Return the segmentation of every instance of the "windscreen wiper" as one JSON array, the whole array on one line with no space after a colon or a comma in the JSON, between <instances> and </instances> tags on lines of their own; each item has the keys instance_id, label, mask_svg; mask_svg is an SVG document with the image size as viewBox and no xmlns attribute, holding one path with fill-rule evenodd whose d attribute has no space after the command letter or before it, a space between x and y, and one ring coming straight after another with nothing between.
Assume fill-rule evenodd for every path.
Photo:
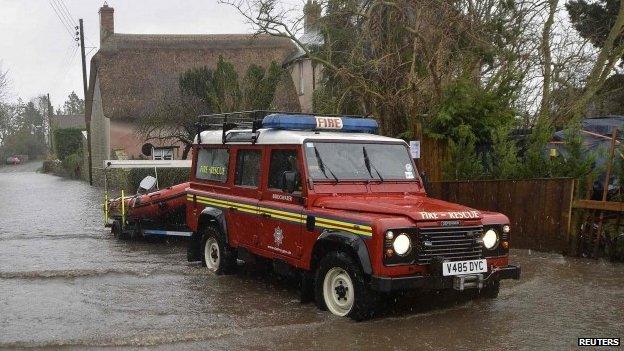
<instances>
[{"instance_id":1,"label":"windscreen wiper","mask_svg":"<svg viewBox=\"0 0 624 351\"><path fill-rule=\"evenodd\" d=\"M365 163L365 165L368 171L371 178L372 179L374 179L371 169L375 171L378 176L380 181L384 181L384 180L380 173L375 166L371 163L366 149L364 145L363 148L363 152Z\"/></svg>"},{"instance_id":2,"label":"windscreen wiper","mask_svg":"<svg viewBox=\"0 0 624 351\"><path fill-rule=\"evenodd\" d=\"M317 150L316 146L313 146L314 150L317 161L319 165L319 167L326 178L329 179L328 175L327 175L326 171L330 171L329 172L337 183L339 180L329 167L326 166L323 161L318 150Z\"/></svg>"}]
</instances>

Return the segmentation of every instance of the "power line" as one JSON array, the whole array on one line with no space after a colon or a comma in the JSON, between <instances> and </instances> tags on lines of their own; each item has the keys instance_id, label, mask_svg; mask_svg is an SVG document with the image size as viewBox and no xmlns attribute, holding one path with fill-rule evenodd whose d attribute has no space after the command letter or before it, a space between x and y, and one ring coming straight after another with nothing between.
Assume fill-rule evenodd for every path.
<instances>
[{"instance_id":1,"label":"power line","mask_svg":"<svg viewBox=\"0 0 624 351\"><path fill-rule=\"evenodd\" d=\"M67 23L68 24L70 28L75 29L76 25L76 22L71 15L67 9L61 1L57 0L52 0L55 6L59 13L63 18L66 24Z\"/></svg>"},{"instance_id":2,"label":"power line","mask_svg":"<svg viewBox=\"0 0 624 351\"><path fill-rule=\"evenodd\" d=\"M68 31L73 37L73 27L71 23L67 21L66 17L64 15L60 10L57 3L52 0L48 0L48 1L50 5L53 9L59 20Z\"/></svg>"},{"instance_id":3,"label":"power line","mask_svg":"<svg viewBox=\"0 0 624 351\"><path fill-rule=\"evenodd\" d=\"M63 84L66 82L68 74L72 70L75 59L77 57L78 47L74 46L71 54L68 58L68 62L66 61L67 63L64 71L60 81L59 82Z\"/></svg>"},{"instance_id":4,"label":"power line","mask_svg":"<svg viewBox=\"0 0 624 351\"><path fill-rule=\"evenodd\" d=\"M51 0L55 4L57 9L59 9L60 13L64 18L66 23L68 23L70 27L72 32L72 36L74 37L75 41L78 41L78 26L77 22L75 18L69 9L64 0ZM95 45L89 38L85 38L90 44L91 46L95 47Z\"/></svg>"},{"instance_id":5,"label":"power line","mask_svg":"<svg viewBox=\"0 0 624 351\"><path fill-rule=\"evenodd\" d=\"M75 35L72 29L71 25L69 25L64 21L63 16L60 15L58 10L56 9L51 0L48 0L49 3L56 15L59 20L63 26L68 32L73 41L74 39L74 35Z\"/></svg>"},{"instance_id":6,"label":"power line","mask_svg":"<svg viewBox=\"0 0 624 351\"><path fill-rule=\"evenodd\" d=\"M72 53L72 49L74 49L77 47L74 45L68 45L66 49L62 59L60 60L60 64L56 71L54 75L54 80L55 82L59 78L61 73L65 67L65 66L68 62L70 58Z\"/></svg>"},{"instance_id":7,"label":"power line","mask_svg":"<svg viewBox=\"0 0 624 351\"><path fill-rule=\"evenodd\" d=\"M67 13L63 10L62 6L58 0L52 0L52 1L56 6L56 7L60 14L64 19L66 23L71 27L69 28L75 28L75 21L72 20L71 16L67 15Z\"/></svg>"},{"instance_id":8,"label":"power line","mask_svg":"<svg viewBox=\"0 0 624 351\"><path fill-rule=\"evenodd\" d=\"M70 21L74 26L74 27L76 26L76 22L74 18L63 0L55 0L58 1L56 2L61 4L62 10L63 8L65 12Z\"/></svg>"}]
</instances>

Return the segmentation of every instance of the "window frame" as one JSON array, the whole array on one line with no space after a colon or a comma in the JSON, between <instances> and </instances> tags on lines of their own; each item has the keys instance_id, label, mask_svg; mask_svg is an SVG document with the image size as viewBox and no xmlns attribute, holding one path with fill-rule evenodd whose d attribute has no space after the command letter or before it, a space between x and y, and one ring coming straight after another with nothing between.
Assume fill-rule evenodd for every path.
<instances>
[{"instance_id":1,"label":"window frame","mask_svg":"<svg viewBox=\"0 0 624 351\"><path fill-rule=\"evenodd\" d=\"M271 166L271 157L273 152L280 151L289 151L294 152L297 158L297 162L296 169L299 174L299 178L301 186L301 191L297 190L290 194L299 196L304 194L305 185L305 175L303 172L303 163L302 163L304 155L302 153L301 145L293 145L295 146L287 145L271 147L266 154L266 161L267 165L266 170L266 176L262 184L264 189L269 192L276 193L287 194L282 189L278 188L273 188L269 185Z\"/></svg>"},{"instance_id":2,"label":"window frame","mask_svg":"<svg viewBox=\"0 0 624 351\"><path fill-rule=\"evenodd\" d=\"M306 176L305 180L315 183L335 182L333 179L315 179L307 172L308 164L307 154L305 151L305 146L307 142L320 143L347 143L356 144L360 143L371 144L382 144L401 145L405 147L408 153L414 173L414 179L386 179L381 183L406 183L415 182L419 183L420 176L420 172L416 165L415 160L411 156L409 146L404 142L396 141L398 142L374 141L352 140L326 139L305 139L302 144L302 159L303 165L306 171ZM365 179L340 179L339 182L346 183L368 183L369 181Z\"/></svg>"},{"instance_id":3,"label":"window frame","mask_svg":"<svg viewBox=\"0 0 624 351\"><path fill-rule=\"evenodd\" d=\"M230 176L232 160L232 155L231 148L226 146L216 145L201 145L203 146L198 146L194 153L194 159L192 173L193 180L197 182L218 184L219 185L223 185L228 184L231 178ZM207 150L209 149L224 150L228 153L227 162L227 169L225 173L225 180L221 181L222 180L205 179L197 177L197 168L199 165L199 156L202 150Z\"/></svg>"},{"instance_id":4,"label":"window frame","mask_svg":"<svg viewBox=\"0 0 624 351\"><path fill-rule=\"evenodd\" d=\"M255 190L260 189L262 185L262 176L264 168L263 165L264 158L263 149L254 147L242 147L237 149L234 157L233 180L233 186L240 188ZM259 167L257 175L257 185L255 186L245 185L241 184L237 184L237 175L239 160L239 154L242 152L255 152L259 153Z\"/></svg>"}]
</instances>

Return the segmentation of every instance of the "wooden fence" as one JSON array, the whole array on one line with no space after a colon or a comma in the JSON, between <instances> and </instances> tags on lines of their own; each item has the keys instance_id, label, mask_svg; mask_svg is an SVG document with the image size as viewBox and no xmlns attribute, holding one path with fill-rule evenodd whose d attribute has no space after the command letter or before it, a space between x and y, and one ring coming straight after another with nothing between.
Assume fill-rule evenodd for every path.
<instances>
[{"instance_id":1,"label":"wooden fence","mask_svg":"<svg viewBox=\"0 0 624 351\"><path fill-rule=\"evenodd\" d=\"M511 245L516 248L520 248L567 253L570 247L570 228L574 186L574 180L570 178L554 178L552 179L505 180L432 182L428 190L429 196L461 204L478 209L500 212L509 217L512 227Z\"/></svg>"},{"instance_id":2,"label":"wooden fence","mask_svg":"<svg viewBox=\"0 0 624 351\"><path fill-rule=\"evenodd\" d=\"M421 158L416 161L419 172L426 172L427 176L430 181L441 181L443 178L443 167L444 163L449 156L448 146L446 140L439 140L424 136L421 139Z\"/></svg>"}]
</instances>

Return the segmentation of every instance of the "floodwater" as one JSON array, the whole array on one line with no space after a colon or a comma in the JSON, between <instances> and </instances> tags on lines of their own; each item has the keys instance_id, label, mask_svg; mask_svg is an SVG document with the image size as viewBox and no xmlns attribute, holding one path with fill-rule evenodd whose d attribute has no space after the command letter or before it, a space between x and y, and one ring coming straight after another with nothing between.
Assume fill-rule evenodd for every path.
<instances>
[{"instance_id":1,"label":"floodwater","mask_svg":"<svg viewBox=\"0 0 624 351\"><path fill-rule=\"evenodd\" d=\"M318 311L312 303L299 304L297 292L289 281L243 269L235 275L218 277L207 273L202 267L186 262L185 243L181 241L119 242L103 228L100 208L101 192L81 182L35 173L36 165L0 168L0 348L70 349L95 349L99 348L185 350L326 350L441 350L574 349L578 337L624 337L624 265L518 250L512 251L512 260L523 267L522 281L504 281L498 300L461 298L436 295L402 297L379 317L371 321L358 323Z\"/></svg>"}]
</instances>

